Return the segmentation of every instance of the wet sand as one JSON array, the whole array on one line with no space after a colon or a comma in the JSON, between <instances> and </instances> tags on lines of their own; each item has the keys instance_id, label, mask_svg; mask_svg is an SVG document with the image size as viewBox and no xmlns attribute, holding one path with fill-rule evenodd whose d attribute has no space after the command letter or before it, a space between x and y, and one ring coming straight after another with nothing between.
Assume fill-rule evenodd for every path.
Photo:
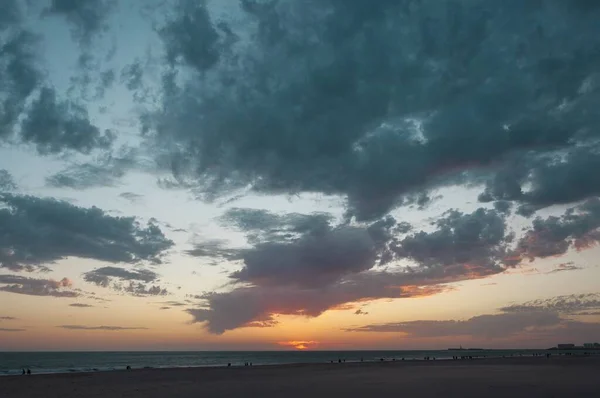
<instances>
[{"instance_id":1,"label":"wet sand","mask_svg":"<svg viewBox=\"0 0 600 398\"><path fill-rule=\"evenodd\" d=\"M541 357L444 361L402 361L379 363L356 363L215 368L149 369L107 372L0 377L0 397L5 398L27 397L32 398L63 398L80 397L93 398L124 397L135 398L242 397L285 398L308 397L383 397L387 396L422 397L472 397L501 398L568 397L600 397L600 357Z\"/></svg>"}]
</instances>

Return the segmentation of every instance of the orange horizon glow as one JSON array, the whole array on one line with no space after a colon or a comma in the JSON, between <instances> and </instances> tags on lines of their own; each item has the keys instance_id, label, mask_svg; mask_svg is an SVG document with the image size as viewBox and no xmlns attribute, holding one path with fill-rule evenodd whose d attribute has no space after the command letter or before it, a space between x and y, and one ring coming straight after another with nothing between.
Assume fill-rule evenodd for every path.
<instances>
[{"instance_id":1,"label":"orange horizon glow","mask_svg":"<svg viewBox=\"0 0 600 398\"><path fill-rule=\"evenodd\" d=\"M291 347L297 350L302 351L318 346L319 342L315 341L286 341L282 342L278 342L278 345L286 347Z\"/></svg>"}]
</instances>

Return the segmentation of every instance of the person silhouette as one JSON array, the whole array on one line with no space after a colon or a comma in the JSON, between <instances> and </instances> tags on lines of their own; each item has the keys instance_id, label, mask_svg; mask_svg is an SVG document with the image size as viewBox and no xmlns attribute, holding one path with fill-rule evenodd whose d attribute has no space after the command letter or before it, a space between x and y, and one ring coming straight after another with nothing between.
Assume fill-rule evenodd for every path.
<instances>
[{"instance_id":1,"label":"person silhouette","mask_svg":"<svg viewBox=\"0 0 600 398\"><path fill-rule=\"evenodd\" d=\"M27 371L27 375L31 375L31 371L28 367Z\"/></svg>"},{"instance_id":2,"label":"person silhouette","mask_svg":"<svg viewBox=\"0 0 600 398\"><path fill-rule=\"evenodd\" d=\"M25 369L23 367L22 371L22 375L25 375L26 373Z\"/></svg>"}]
</instances>

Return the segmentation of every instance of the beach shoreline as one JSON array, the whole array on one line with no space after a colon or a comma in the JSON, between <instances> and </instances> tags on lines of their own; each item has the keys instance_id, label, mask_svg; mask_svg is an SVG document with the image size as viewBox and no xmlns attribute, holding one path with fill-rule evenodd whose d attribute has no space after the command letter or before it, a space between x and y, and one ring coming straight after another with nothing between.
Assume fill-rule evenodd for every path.
<instances>
[{"instance_id":1,"label":"beach shoreline","mask_svg":"<svg viewBox=\"0 0 600 398\"><path fill-rule=\"evenodd\" d=\"M495 359L523 358L553 356L600 356L600 352L565 352L529 349L531 350L495 350L473 351L469 350L455 351L328 351L301 352L295 351L249 352L208 352L204 351L192 352L165 352L161 351L117 352L14 352L0 353L0 377L21 376L22 369L31 369L33 376L44 374L65 374L107 372L130 369L168 369L197 368L202 369L228 367L243 367L244 364L254 366L284 366L330 364L335 363L363 363L382 362L417 362L458 360Z\"/></svg>"},{"instance_id":2,"label":"beach shoreline","mask_svg":"<svg viewBox=\"0 0 600 398\"><path fill-rule=\"evenodd\" d=\"M513 397L560 396L596 397L600 388L600 379L596 376L600 370L600 356L555 356L549 358L541 357L483 358L468 360L431 360L306 364L218 367L158 368L75 373L43 374L32 376L8 376L0 378L0 389L5 397L58 397L65 398L86 396L91 398L118 397L144 398L172 396L176 397L223 396L299 397L314 394L330 394L349 397L393 393L401 389L410 392L410 396L475 396L500 397L510 393Z\"/></svg>"}]
</instances>

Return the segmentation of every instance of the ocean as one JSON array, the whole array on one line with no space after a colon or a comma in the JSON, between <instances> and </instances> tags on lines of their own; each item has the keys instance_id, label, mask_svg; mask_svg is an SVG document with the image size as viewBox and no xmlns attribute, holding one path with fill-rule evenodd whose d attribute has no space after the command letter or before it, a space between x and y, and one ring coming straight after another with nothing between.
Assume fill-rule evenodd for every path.
<instances>
[{"instance_id":1,"label":"ocean","mask_svg":"<svg viewBox=\"0 0 600 398\"><path fill-rule=\"evenodd\" d=\"M427 351L261 351L255 352L245 351L163 352L0 352L0 375L20 375L23 368L30 368L33 374L106 371L115 370L124 370L129 365L132 369L149 368L161 368L226 366L230 363L234 366L243 366L247 362L251 362L255 366L263 365L337 362L341 360L347 362L391 360L423 360L426 356L438 360L451 359L453 355L478 357L529 356L536 354L544 354L546 350L464 350L460 351L440 350L429 350Z\"/></svg>"}]
</instances>

